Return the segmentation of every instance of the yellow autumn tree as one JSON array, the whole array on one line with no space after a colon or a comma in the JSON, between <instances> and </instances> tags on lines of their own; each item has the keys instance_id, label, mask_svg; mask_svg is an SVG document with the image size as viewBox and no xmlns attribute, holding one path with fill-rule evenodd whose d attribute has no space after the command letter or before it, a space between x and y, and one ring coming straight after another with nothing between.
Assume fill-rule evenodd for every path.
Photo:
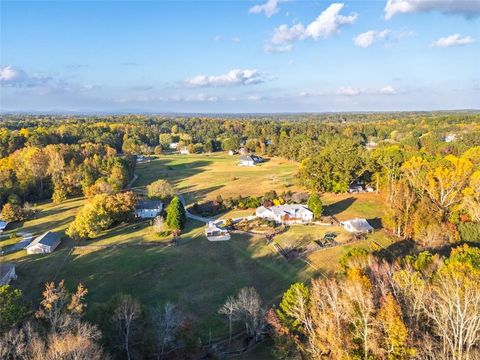
<instances>
[{"instance_id":1,"label":"yellow autumn tree","mask_svg":"<svg viewBox=\"0 0 480 360\"><path fill-rule=\"evenodd\" d=\"M402 313L399 305L390 292L383 299L377 315L378 324L382 335L380 338L380 344L386 355L389 360L401 360L410 358L414 354L414 350L408 346L409 335L408 330L402 319Z\"/></svg>"},{"instance_id":2,"label":"yellow autumn tree","mask_svg":"<svg viewBox=\"0 0 480 360\"><path fill-rule=\"evenodd\" d=\"M473 221L480 222L480 170L476 170L471 176L467 187L463 191L463 201L462 205L465 210L469 215Z\"/></svg>"},{"instance_id":3,"label":"yellow autumn tree","mask_svg":"<svg viewBox=\"0 0 480 360\"><path fill-rule=\"evenodd\" d=\"M462 200L462 191L466 186L473 171L473 165L470 160L452 155L448 155L439 161L429 162L420 157L415 157L405 162L402 168L405 175L413 187L422 193L425 193L444 217L453 206L459 204Z\"/></svg>"}]
</instances>

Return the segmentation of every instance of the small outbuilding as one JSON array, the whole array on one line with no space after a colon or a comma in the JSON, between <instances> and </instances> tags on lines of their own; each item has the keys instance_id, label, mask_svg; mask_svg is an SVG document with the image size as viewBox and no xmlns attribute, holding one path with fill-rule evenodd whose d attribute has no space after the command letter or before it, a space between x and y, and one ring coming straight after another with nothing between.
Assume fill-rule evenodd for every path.
<instances>
[{"instance_id":1,"label":"small outbuilding","mask_svg":"<svg viewBox=\"0 0 480 360\"><path fill-rule=\"evenodd\" d=\"M154 218L161 213L162 209L163 209L163 205L162 201L158 200L141 200L135 208L135 215L137 218L148 219Z\"/></svg>"},{"instance_id":2,"label":"small outbuilding","mask_svg":"<svg viewBox=\"0 0 480 360\"><path fill-rule=\"evenodd\" d=\"M205 229L205 234L208 240L211 241L225 241L230 240L231 237L229 231L221 227L218 223L213 222L209 222L206 228Z\"/></svg>"},{"instance_id":3,"label":"small outbuilding","mask_svg":"<svg viewBox=\"0 0 480 360\"><path fill-rule=\"evenodd\" d=\"M0 221L0 233L4 231L7 227L9 223L4 221Z\"/></svg>"},{"instance_id":4,"label":"small outbuilding","mask_svg":"<svg viewBox=\"0 0 480 360\"><path fill-rule=\"evenodd\" d=\"M15 270L15 265L12 263L0 263L0 286L6 285L10 284L11 281L17 279L17 276Z\"/></svg>"},{"instance_id":5,"label":"small outbuilding","mask_svg":"<svg viewBox=\"0 0 480 360\"><path fill-rule=\"evenodd\" d=\"M366 219L360 218L356 218L354 219L349 220L342 222L341 221L341 225L349 232L354 233L369 233L373 232L374 228L370 225Z\"/></svg>"},{"instance_id":6,"label":"small outbuilding","mask_svg":"<svg viewBox=\"0 0 480 360\"><path fill-rule=\"evenodd\" d=\"M241 166L254 166L258 163L262 162L263 160L263 158L259 156L253 155L241 155L240 158L238 165Z\"/></svg>"},{"instance_id":7,"label":"small outbuilding","mask_svg":"<svg viewBox=\"0 0 480 360\"><path fill-rule=\"evenodd\" d=\"M56 249L61 242L61 238L59 234L54 232L48 231L34 239L26 248L27 254L31 254L52 253Z\"/></svg>"}]
</instances>

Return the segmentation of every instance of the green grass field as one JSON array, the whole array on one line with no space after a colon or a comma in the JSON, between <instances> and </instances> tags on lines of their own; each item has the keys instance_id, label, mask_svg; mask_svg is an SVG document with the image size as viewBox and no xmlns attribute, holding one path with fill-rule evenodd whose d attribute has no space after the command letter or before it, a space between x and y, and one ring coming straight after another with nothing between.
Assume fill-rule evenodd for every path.
<instances>
[{"instance_id":1,"label":"green grass field","mask_svg":"<svg viewBox=\"0 0 480 360\"><path fill-rule=\"evenodd\" d=\"M267 245L261 237L234 233L230 242L208 242L204 235L204 224L190 220L177 246L165 247L171 238L162 238L153 233L148 221L139 221L114 227L87 243L91 245L108 246L122 244L123 247L98 248L94 247L73 250L74 242L66 238L54 253L43 255L27 255L24 250L1 257L1 261L15 261L19 278L14 285L21 288L33 305L37 304L45 282L63 279L72 290L78 282L83 282L89 290L87 316L93 317L98 306L107 302L117 293L128 293L139 299L147 308L169 301L179 304L193 317L200 336L206 341L211 331L213 339L227 334L227 321L216 312L228 296L234 295L242 286L254 286L267 304L277 303L285 290L295 281L308 281L318 271L299 260L288 262L278 255L272 245ZM216 155L166 155L138 167L137 172L139 177L134 186L140 189L159 178L167 178L184 194L189 202L215 198L219 194L224 197L242 195L261 195L270 190L282 191L300 189L294 178L298 168L295 163L275 158L255 168L238 167L236 157L220 154ZM38 211L34 218L9 228L7 235L22 231L38 234L48 230L63 232L84 202L82 198L69 200L59 205L48 203L38 205ZM354 195L326 195L322 197L326 206L326 212L341 220L356 216L374 219L382 216L382 204L379 197L374 194ZM338 258L352 246L370 246L373 240L388 245L388 238L381 232L377 232L367 241L315 252L308 257L321 272L337 270ZM338 231L341 236L346 236L341 228L314 226L293 226L274 240L285 246L298 242L308 242L323 237L326 232ZM221 217L251 216L254 210L235 210ZM18 239L0 239L0 246L10 245ZM137 246L145 243L154 243L154 246Z\"/></svg>"},{"instance_id":2,"label":"green grass field","mask_svg":"<svg viewBox=\"0 0 480 360\"><path fill-rule=\"evenodd\" d=\"M294 190L299 187L296 177L298 169L298 164L284 159L273 158L254 167L242 167L237 165L240 156L230 156L223 153L208 155L203 154L195 155L163 155L148 163L138 165L136 172L139 176L138 180L133 184L136 188L141 188L160 178L166 179L175 185L180 192L184 194L188 202L200 201L207 199L214 199L218 195L225 197L231 197L241 195L261 195L270 190L275 190L280 193L286 190Z\"/></svg>"}]
</instances>

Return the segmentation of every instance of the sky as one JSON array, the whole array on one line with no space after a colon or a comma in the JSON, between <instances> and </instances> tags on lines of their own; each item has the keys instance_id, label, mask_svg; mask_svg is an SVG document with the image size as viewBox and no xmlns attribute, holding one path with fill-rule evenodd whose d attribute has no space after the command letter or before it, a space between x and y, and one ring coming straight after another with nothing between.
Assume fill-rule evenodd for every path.
<instances>
[{"instance_id":1,"label":"sky","mask_svg":"<svg viewBox=\"0 0 480 360\"><path fill-rule=\"evenodd\" d=\"M433 0L317 1L281 0L231 1L0 1L0 111L7 112L155 112L245 113L433 110L480 109L480 0Z\"/></svg>"}]
</instances>

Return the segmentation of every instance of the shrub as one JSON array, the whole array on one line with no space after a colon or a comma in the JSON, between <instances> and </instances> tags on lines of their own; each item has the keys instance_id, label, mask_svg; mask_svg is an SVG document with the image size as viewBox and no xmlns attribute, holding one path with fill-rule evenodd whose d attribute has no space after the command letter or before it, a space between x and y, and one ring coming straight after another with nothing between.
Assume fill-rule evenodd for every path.
<instances>
[{"instance_id":1,"label":"shrub","mask_svg":"<svg viewBox=\"0 0 480 360\"><path fill-rule=\"evenodd\" d=\"M167 180L161 179L154 182L147 186L147 194L149 198L154 198L164 200L169 198L173 196L175 192L174 188Z\"/></svg>"}]
</instances>

